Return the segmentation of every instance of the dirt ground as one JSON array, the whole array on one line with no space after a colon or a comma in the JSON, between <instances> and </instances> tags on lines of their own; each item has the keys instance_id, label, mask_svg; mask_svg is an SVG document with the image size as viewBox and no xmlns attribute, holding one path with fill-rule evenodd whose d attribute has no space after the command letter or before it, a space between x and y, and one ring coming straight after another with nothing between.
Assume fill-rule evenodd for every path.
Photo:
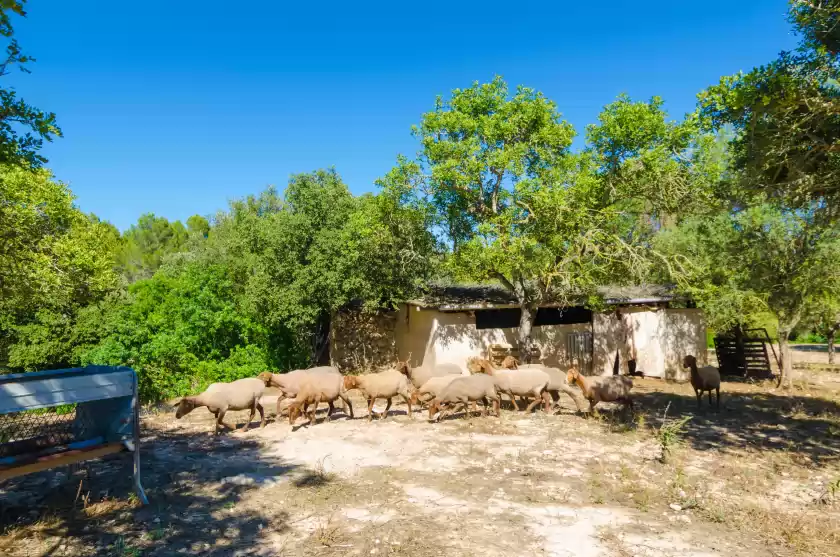
<instances>
[{"instance_id":1,"label":"dirt ground","mask_svg":"<svg viewBox=\"0 0 840 557\"><path fill-rule=\"evenodd\" d=\"M461 417L430 424L424 411L407 418L403 404L396 405L387 419L368 423L361 398L353 398L356 420L337 412L331 422L293 428L284 420L242 433L212 436L212 416L201 408L178 422L170 411L148 412L143 419L142 476L151 504L142 508L131 493L129 459L118 458L27 476L0 486L0 553L7 555L290 555L463 556L530 555L592 557L840 555L840 373L810 372L790 392L777 391L771 383L725 382L722 411L698 410L690 386L651 379L636 379L638 409L634 416L608 405L597 419L574 415L570 399L556 416L503 410L501 418ZM230 421L248 418L245 412L227 415ZM678 432L680 417L690 418ZM663 445L670 456L662 463Z\"/></svg>"}]
</instances>

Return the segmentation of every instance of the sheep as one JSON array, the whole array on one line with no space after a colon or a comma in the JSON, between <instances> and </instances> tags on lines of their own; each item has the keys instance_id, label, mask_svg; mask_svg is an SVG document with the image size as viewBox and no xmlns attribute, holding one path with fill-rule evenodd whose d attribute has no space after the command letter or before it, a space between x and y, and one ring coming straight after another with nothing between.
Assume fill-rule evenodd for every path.
<instances>
[{"instance_id":1,"label":"sheep","mask_svg":"<svg viewBox=\"0 0 840 557\"><path fill-rule=\"evenodd\" d=\"M567 384L576 383L580 388L584 396L590 403L590 412L594 414L596 405L600 402L620 402L633 411L633 402L629 395L633 385L633 379L628 376L610 376L594 378L588 378L580 374L576 368L572 367L567 374Z\"/></svg>"},{"instance_id":2,"label":"sheep","mask_svg":"<svg viewBox=\"0 0 840 557\"><path fill-rule=\"evenodd\" d=\"M520 410L514 396L534 397L534 401L525 410L529 412L542 401L545 405L545 413L551 413L551 398L547 391L550 380L549 375L540 369L533 368L518 370L496 369L488 360L479 358L470 358L467 367L472 372L482 372L493 377L498 392L506 394L510 397L515 409Z\"/></svg>"},{"instance_id":3,"label":"sheep","mask_svg":"<svg viewBox=\"0 0 840 557\"><path fill-rule=\"evenodd\" d=\"M380 419L384 419L387 415L392 403L392 398L399 395L404 399L407 405L409 418L412 418L412 405L413 387L406 376L402 373L395 370L389 370L384 372L355 376L344 376L344 389L348 391L354 389L359 389L367 399L368 405L368 421L373 420L373 407L377 399L384 398L387 402L384 412L380 415Z\"/></svg>"},{"instance_id":4,"label":"sheep","mask_svg":"<svg viewBox=\"0 0 840 557\"><path fill-rule=\"evenodd\" d=\"M490 376L482 374L457 377L449 383L433 401L429 407L429 420L433 419L435 415L445 405L453 405L446 414L452 413L461 404L466 411L469 402L473 403L474 408L477 401L481 400L484 406L483 413L486 417L489 405L489 400L493 399L493 406L496 416L500 416L500 397L496 388L495 380ZM437 417L438 421L444 416L443 412Z\"/></svg>"},{"instance_id":5,"label":"sheep","mask_svg":"<svg viewBox=\"0 0 840 557\"><path fill-rule=\"evenodd\" d=\"M548 374L550 381L547 389L553 400L555 407L559 404L560 392L567 394L574 402L578 412L585 412L585 403L583 398L578 391L568 386L565 373L558 368L554 367L550 367L540 364L527 364L521 365L514 357L508 356L502 361L502 368L509 369L539 369Z\"/></svg>"},{"instance_id":6,"label":"sheep","mask_svg":"<svg viewBox=\"0 0 840 557\"><path fill-rule=\"evenodd\" d=\"M421 401L419 397L425 395L430 395L422 402L427 402L431 400L441 393L444 388L454 380L463 376L451 374L438 377L432 377L421 386L412 396L412 403L416 404Z\"/></svg>"},{"instance_id":7,"label":"sheep","mask_svg":"<svg viewBox=\"0 0 840 557\"><path fill-rule=\"evenodd\" d=\"M407 376L411 381L415 388L421 388L430 378L451 375L464 375L464 370L456 364L448 363L439 364L432 366L422 366L411 368L406 361L397 363L397 370Z\"/></svg>"},{"instance_id":8,"label":"sheep","mask_svg":"<svg viewBox=\"0 0 840 557\"><path fill-rule=\"evenodd\" d=\"M248 421L242 426L242 431L246 431L257 410L261 417L260 427L265 427L265 413L260 401L265 389L264 381L254 378L246 378L227 383L213 383L203 392L197 395L184 397L179 401L175 419L179 419L199 407L207 407L209 411L216 416L216 424L214 433L218 434L221 427L230 427L223 423L223 418L228 410L251 410Z\"/></svg>"},{"instance_id":9,"label":"sheep","mask_svg":"<svg viewBox=\"0 0 840 557\"><path fill-rule=\"evenodd\" d=\"M683 361L683 368L690 368L690 381L697 398L698 410L701 406L702 395L704 391L708 391L709 402L710 408L712 403L712 390L716 391L716 406L719 411L720 407L720 386L721 380L719 371L716 367L710 366L706 366L698 368L696 358L692 355L686 355Z\"/></svg>"},{"instance_id":10,"label":"sheep","mask_svg":"<svg viewBox=\"0 0 840 557\"><path fill-rule=\"evenodd\" d=\"M310 415L310 426L315 424L315 413L319 404L323 402L331 403L340 398L345 403L350 419L354 418L352 405L345 393L343 377L339 374L327 373L315 373L310 375L300 382L295 398L289 406L289 421L292 426L300 412L306 413L310 404L314 405ZM325 419L328 423L331 419L331 413L328 412Z\"/></svg>"},{"instance_id":11,"label":"sheep","mask_svg":"<svg viewBox=\"0 0 840 557\"><path fill-rule=\"evenodd\" d=\"M287 397L296 397L301 384L308 377L312 375L341 375L337 368L329 366L320 366L315 368L294 370L283 374L277 374L269 372L262 372L257 377L264 382L266 386L273 386L280 389L282 395L277 400L277 414L280 415L282 401ZM330 415L334 412L335 408L333 401L329 401L329 405L328 414Z\"/></svg>"}]
</instances>

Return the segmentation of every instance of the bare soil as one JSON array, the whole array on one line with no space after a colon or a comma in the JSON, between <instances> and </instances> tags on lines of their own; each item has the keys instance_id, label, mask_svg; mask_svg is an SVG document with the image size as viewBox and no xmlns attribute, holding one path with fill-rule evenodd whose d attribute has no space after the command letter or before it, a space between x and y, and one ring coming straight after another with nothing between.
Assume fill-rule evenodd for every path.
<instances>
[{"instance_id":1,"label":"bare soil","mask_svg":"<svg viewBox=\"0 0 840 557\"><path fill-rule=\"evenodd\" d=\"M150 504L142 508L131 494L130 462L122 457L27 476L0 486L0 554L12 556L69 555L261 555L492 556L501 555L592 556L700 556L840 555L840 388L834 375L812 373L792 391L777 391L771 383L725 382L722 411L698 410L690 386L651 379L636 379L638 409L635 416L607 405L598 419L575 415L568 397L558 415L503 411L501 418L456 417L438 424L428 423L425 411L408 418L403 404L395 405L387 419L367 423L365 405L354 397L355 421L337 411L331 422L291 428L285 419L242 433L212 436L212 415L199 409L178 422L171 411L148 412L143 420L142 473ZM673 444L664 432L682 416L691 417ZM228 421L247 419L246 412L228 414ZM666 463L660 462L664 442L671 451Z\"/></svg>"}]
</instances>

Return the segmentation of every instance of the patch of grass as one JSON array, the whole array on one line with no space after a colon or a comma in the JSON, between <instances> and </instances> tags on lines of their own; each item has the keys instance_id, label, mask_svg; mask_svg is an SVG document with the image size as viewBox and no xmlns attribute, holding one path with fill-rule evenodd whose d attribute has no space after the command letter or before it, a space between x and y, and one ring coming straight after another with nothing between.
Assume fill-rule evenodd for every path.
<instances>
[{"instance_id":1,"label":"patch of grass","mask_svg":"<svg viewBox=\"0 0 840 557\"><path fill-rule=\"evenodd\" d=\"M343 538L341 528L333 523L332 517L330 517L319 524L313 534L313 538L321 545L325 547L332 547L339 544Z\"/></svg>"},{"instance_id":2,"label":"patch of grass","mask_svg":"<svg viewBox=\"0 0 840 557\"><path fill-rule=\"evenodd\" d=\"M128 544L123 536L120 536L117 540L114 545L114 555L120 557L139 557L141 553L140 549L132 546Z\"/></svg>"},{"instance_id":3,"label":"patch of grass","mask_svg":"<svg viewBox=\"0 0 840 557\"><path fill-rule=\"evenodd\" d=\"M691 416L685 416L675 419L668 419L667 414L670 404L669 402L663 414L663 420L655 434L660 450L660 461L664 464L669 461L675 448L681 441L682 435L685 430L685 426L690 419L691 421Z\"/></svg>"}]
</instances>

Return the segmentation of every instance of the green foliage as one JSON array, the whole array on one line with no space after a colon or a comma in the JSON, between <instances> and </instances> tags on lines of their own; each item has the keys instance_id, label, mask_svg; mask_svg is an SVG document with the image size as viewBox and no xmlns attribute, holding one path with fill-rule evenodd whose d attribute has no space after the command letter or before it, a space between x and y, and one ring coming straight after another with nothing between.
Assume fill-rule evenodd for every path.
<instances>
[{"instance_id":1,"label":"green foliage","mask_svg":"<svg viewBox=\"0 0 840 557\"><path fill-rule=\"evenodd\" d=\"M578 155L569 151L575 129L562 119L554 103L532 89L520 87L511 95L505 82L497 76L492 82L454 90L448 102L438 97L434 111L424 114L420 125L413 129L424 148L417 162L402 158L388 176L410 193L416 205L436 217L436 228L452 250L444 263L446 274L458 280L499 282L514 294L522 310L520 343L528 343L535 307L548 300L577 306L583 299L597 305L596 288L607 283L631 282L644 274L652 261L646 247L659 215L676 213L707 202L706 191L717 185L726 163L720 146L711 135L701 135L695 118L679 124L668 121L659 98L639 104L624 96L605 108L596 125L587 128L588 148Z\"/></svg>"},{"instance_id":2,"label":"green foliage","mask_svg":"<svg viewBox=\"0 0 840 557\"><path fill-rule=\"evenodd\" d=\"M223 266L198 263L163 268L150 279L141 280L131 285L127 296L115 297L98 308L100 328L92 330L88 327L88 342L98 337L98 341L79 353L79 364L128 365L138 370L141 396L144 400L158 400L199 390L216 381L228 381L256 374L274 365L290 366L292 362L278 360L286 355L282 350L270 355L267 349L269 333L237 306L236 297L237 286ZM81 318L76 334L82 336L88 321ZM282 332L274 331L275 343Z\"/></svg>"},{"instance_id":3,"label":"green foliage","mask_svg":"<svg viewBox=\"0 0 840 557\"><path fill-rule=\"evenodd\" d=\"M0 165L12 164L35 168L42 165L47 160L38 154L44 140L50 141L55 137L61 137L61 131L57 125L55 114L44 112L27 104L24 100L18 97L14 89L0 87ZM25 73L30 73L26 65L35 60L24 54L14 37L12 18L15 14L22 17L26 15L24 8L26 0L1 0L0 5L0 35L7 40L5 60L0 60L0 77L8 76L14 66Z\"/></svg>"},{"instance_id":4,"label":"green foliage","mask_svg":"<svg viewBox=\"0 0 840 557\"><path fill-rule=\"evenodd\" d=\"M684 416L675 419L667 417L667 412L670 407L670 402L664 411L662 422L654 434L660 449L660 461L664 464L669 462L675 448L681 442L687 423L691 420L691 416Z\"/></svg>"},{"instance_id":5,"label":"green foliage","mask_svg":"<svg viewBox=\"0 0 840 557\"><path fill-rule=\"evenodd\" d=\"M166 257L186 249L189 236L188 231L180 221L170 223L165 217L157 217L152 214L145 214L139 218L137 224L131 226L123 235L122 247L117 257L119 269L130 282L151 277L162 264ZM209 225L206 220L199 216L193 216L190 220L195 236L202 238L209 232Z\"/></svg>"},{"instance_id":6,"label":"green foliage","mask_svg":"<svg viewBox=\"0 0 840 557\"><path fill-rule=\"evenodd\" d=\"M118 242L118 237L113 227L81 212L73 206L73 196L64 184L54 180L48 171L6 166L0 168L0 293L0 355L1 362L8 356L10 365L26 369L53 367L67 362L66 335L78 310L103 298L118 285L118 276L113 269L113 254Z\"/></svg>"},{"instance_id":7,"label":"green foliage","mask_svg":"<svg viewBox=\"0 0 840 557\"><path fill-rule=\"evenodd\" d=\"M804 46L817 50L824 50L836 56L840 52L840 3L836 0L790 0L790 20L794 25L797 31L803 36Z\"/></svg>"}]
</instances>

